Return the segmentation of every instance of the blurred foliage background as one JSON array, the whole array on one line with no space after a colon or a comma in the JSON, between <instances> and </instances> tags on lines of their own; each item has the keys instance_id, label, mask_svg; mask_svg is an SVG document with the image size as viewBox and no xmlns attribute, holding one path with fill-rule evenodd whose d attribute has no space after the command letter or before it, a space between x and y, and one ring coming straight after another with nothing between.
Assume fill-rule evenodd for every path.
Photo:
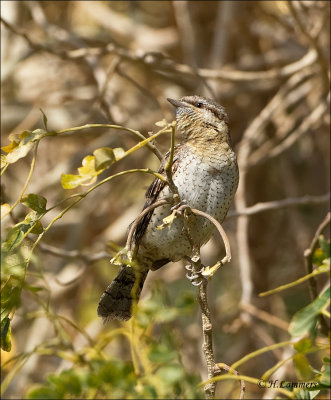
<instances>
[{"instance_id":1,"label":"blurred foliage background","mask_svg":"<svg viewBox=\"0 0 331 400\"><path fill-rule=\"evenodd\" d=\"M233 257L231 264L218 271L209 284L209 299L214 329L215 360L231 365L250 353L267 346L269 350L237 367L238 373L257 379L277 364L270 378L294 382L316 380L320 390L328 386L327 334L329 293L325 291L329 266L329 244L327 231L320 229L313 244L314 235L329 209L330 150L329 79L329 39L330 3L322 1L50 1L1 1L1 55L3 172L1 188L3 208L2 333L2 398L203 398L203 389L197 385L207 376L201 347L202 341L200 315L196 300L196 290L186 278L183 263L170 264L148 276L136 320L125 323L112 322L105 327L95 313L99 298L118 270L108 262L117 246L124 246L128 224L139 214L144 202L144 192L154 177L146 174L129 174L100 186L67 212L45 233L31 255L31 248L46 227L69 203L63 203L47 212L41 196L47 199L47 207L52 207L71 195L89 188L66 190L61 185L61 174L76 174L84 157L101 147L129 149L138 142L134 135L120 129L95 128L73 131L67 129L89 124L113 124L137 130L145 136L158 130L154 123L163 119L172 122L174 115L165 98L196 94L214 98L228 110L233 144L238 156L241 180L235 203L223 225L230 238ZM145 146L101 173L100 179L127 169L148 167L157 171L159 160ZM330 394L326 390L278 392L274 389L262 389L255 382L247 384L245 398L303 397L328 398ZM212 266L224 253L220 240L216 236L202 250L202 262ZM240 388L238 381L228 379L218 383L217 398L239 398ZM263 298L258 294L299 279L317 268L315 287L307 281ZM170 147L169 134L157 138L157 146L164 152ZM291 339L297 337L299 345L271 346ZM15 151L15 144L24 148L17 159L8 157Z\"/></svg>"}]
</instances>

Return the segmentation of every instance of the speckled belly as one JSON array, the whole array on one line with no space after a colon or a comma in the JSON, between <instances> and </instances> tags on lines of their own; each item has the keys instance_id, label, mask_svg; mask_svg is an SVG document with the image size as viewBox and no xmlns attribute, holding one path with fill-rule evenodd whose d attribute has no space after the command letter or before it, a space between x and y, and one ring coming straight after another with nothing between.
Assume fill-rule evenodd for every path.
<instances>
[{"instance_id":1,"label":"speckled belly","mask_svg":"<svg viewBox=\"0 0 331 400\"><path fill-rule=\"evenodd\" d=\"M190 207L206 212L220 222L224 219L234 195L238 184L238 171L235 159L222 161L215 166L202 162L201 157L193 153L182 159L173 178L179 192L180 198L185 201ZM183 219L179 216L175 219L171 225L166 226L161 230L157 228L163 223L163 219L171 214L170 206L166 205L155 209L150 222L142 239L139 252L145 256L154 260L167 259L175 261L191 254L191 247L186 235L183 230ZM190 227L190 233L194 243L201 245L207 242L213 233L214 227L207 219L195 216ZM167 185L160 194L159 199L172 196Z\"/></svg>"}]
</instances>

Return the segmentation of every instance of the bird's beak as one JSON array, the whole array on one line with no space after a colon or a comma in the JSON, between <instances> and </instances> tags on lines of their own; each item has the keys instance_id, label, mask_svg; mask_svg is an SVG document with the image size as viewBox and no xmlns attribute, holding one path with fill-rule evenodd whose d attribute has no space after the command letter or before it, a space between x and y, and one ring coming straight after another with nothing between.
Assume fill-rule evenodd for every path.
<instances>
[{"instance_id":1,"label":"bird's beak","mask_svg":"<svg viewBox=\"0 0 331 400\"><path fill-rule=\"evenodd\" d=\"M187 105L183 102L182 101L169 98L166 99L171 103L171 104L177 108L178 107L183 107Z\"/></svg>"}]
</instances>

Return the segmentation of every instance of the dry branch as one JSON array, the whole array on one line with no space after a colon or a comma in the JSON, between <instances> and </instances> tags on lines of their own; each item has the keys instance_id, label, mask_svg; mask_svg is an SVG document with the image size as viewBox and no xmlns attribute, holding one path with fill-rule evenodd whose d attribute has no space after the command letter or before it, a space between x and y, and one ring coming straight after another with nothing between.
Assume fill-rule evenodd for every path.
<instances>
[{"instance_id":1,"label":"dry branch","mask_svg":"<svg viewBox=\"0 0 331 400\"><path fill-rule=\"evenodd\" d=\"M289 207L293 207L305 205L318 205L326 203L330 201L331 196L331 192L318 196L306 195L302 197L292 198L287 198L268 202L264 202L258 203L252 206L241 209L235 211L229 212L227 218L231 218L241 216L249 216L272 210L277 210Z\"/></svg>"}]
</instances>

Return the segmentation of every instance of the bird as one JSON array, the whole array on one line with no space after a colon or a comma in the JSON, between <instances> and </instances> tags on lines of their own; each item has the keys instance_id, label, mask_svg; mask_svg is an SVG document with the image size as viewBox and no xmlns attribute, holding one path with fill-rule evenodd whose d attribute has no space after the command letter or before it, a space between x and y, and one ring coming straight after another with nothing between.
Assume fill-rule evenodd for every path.
<instances>
[{"instance_id":1,"label":"bird","mask_svg":"<svg viewBox=\"0 0 331 400\"><path fill-rule=\"evenodd\" d=\"M181 142L174 147L172 169L172 179L177 188L180 199L190 207L207 213L221 223L225 218L238 186L239 174L236 156L231 144L228 116L223 106L211 99L196 95L189 95L176 100L170 98L166 99L176 108L176 130L181 134ZM172 213L172 205L168 203L150 210L137 224L133 236L133 241L136 247L134 265L122 265L117 275L101 296L97 311L98 315L106 322L113 319L125 321L131 319L133 304L138 301L146 278L149 271L158 269L168 263L189 257L192 252L192 245L201 247L209 240L216 227L207 219L197 215L190 219L189 227L190 239L185 231L183 218L175 218L170 225L160 229L164 219ZM156 177L147 190L144 210L159 200L173 198L169 185ZM163 157L158 173L164 175L170 152Z\"/></svg>"}]
</instances>

